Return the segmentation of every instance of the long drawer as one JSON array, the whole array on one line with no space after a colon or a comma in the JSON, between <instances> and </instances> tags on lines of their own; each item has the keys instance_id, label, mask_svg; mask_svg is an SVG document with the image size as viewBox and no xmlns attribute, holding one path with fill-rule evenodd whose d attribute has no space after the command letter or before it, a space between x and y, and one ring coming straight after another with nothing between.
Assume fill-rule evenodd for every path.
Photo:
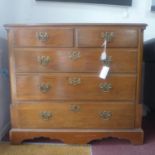
<instances>
[{"instance_id":1,"label":"long drawer","mask_svg":"<svg viewBox=\"0 0 155 155\"><path fill-rule=\"evenodd\" d=\"M135 48L138 46L138 31L134 28L129 28L121 27L123 28L117 27L119 28L115 27L87 27L85 28L80 28L76 29L76 46L79 47L101 47L105 39L107 39L108 43L108 47L117 47L122 48L126 47Z\"/></svg>"},{"instance_id":2,"label":"long drawer","mask_svg":"<svg viewBox=\"0 0 155 155\"><path fill-rule=\"evenodd\" d=\"M40 27L35 27L33 28L27 28L29 29L21 28L21 29L19 28L16 32L15 30L14 41L14 46L17 47L73 47L73 29L71 28L62 28L64 27L58 28L48 28L43 27L39 28Z\"/></svg>"},{"instance_id":3,"label":"long drawer","mask_svg":"<svg viewBox=\"0 0 155 155\"><path fill-rule=\"evenodd\" d=\"M16 78L16 91L17 99L22 100L77 100L128 100L132 101L136 98L135 97L136 75L111 75L105 80L99 78L98 75L94 74L77 74L73 73L75 74L50 74L52 75L46 74L18 74Z\"/></svg>"},{"instance_id":4,"label":"long drawer","mask_svg":"<svg viewBox=\"0 0 155 155\"><path fill-rule=\"evenodd\" d=\"M111 72L124 73L135 73L137 70L137 66L135 65L137 61L137 51L132 49L108 49L107 52L107 56L108 54L107 60L103 61L100 60L100 56L102 52L103 49L99 48L37 48L33 49L35 48L28 49L30 48L25 48L23 49L19 48L15 50L15 59L16 71L19 72L98 72L100 71L102 66L105 65L109 65L111 69L110 70Z\"/></svg>"},{"instance_id":5,"label":"long drawer","mask_svg":"<svg viewBox=\"0 0 155 155\"><path fill-rule=\"evenodd\" d=\"M15 128L22 128L37 129L37 128L41 129L64 128L94 128L92 129L99 128L109 128L113 129L122 128L134 128L134 121L135 105L133 104L109 103L105 104L99 103L82 103L84 104L76 103L50 103L28 103L30 102L26 103L16 104L11 106L12 122L12 127Z\"/></svg>"}]
</instances>

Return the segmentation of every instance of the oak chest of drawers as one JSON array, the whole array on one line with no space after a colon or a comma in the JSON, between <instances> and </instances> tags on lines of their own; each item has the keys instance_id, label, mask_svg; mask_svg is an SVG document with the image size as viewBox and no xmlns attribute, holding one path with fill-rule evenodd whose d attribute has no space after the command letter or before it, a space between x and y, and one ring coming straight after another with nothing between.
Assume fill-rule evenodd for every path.
<instances>
[{"instance_id":1,"label":"oak chest of drawers","mask_svg":"<svg viewBox=\"0 0 155 155\"><path fill-rule=\"evenodd\" d=\"M113 137L129 139L134 144L143 144L143 130L141 129L142 107L140 103L141 68L143 39L143 31L146 25L144 24L70 24L50 24L48 25L5 25L8 32L8 36L10 56L9 58L10 64L10 74L12 101L11 108L11 122L10 139L13 144L21 143L23 140L41 137L60 140L66 143L87 143L93 140L109 137ZM106 79L99 78L99 74L103 65L110 66L110 71ZM103 50L102 43L107 40L107 58L103 61L100 60L100 56Z\"/></svg>"}]
</instances>

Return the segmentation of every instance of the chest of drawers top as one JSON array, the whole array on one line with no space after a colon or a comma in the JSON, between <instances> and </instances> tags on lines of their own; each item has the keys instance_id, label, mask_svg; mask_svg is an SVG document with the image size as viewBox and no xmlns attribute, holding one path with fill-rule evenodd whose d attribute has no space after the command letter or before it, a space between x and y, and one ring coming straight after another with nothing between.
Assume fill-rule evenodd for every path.
<instances>
[{"instance_id":1,"label":"chest of drawers top","mask_svg":"<svg viewBox=\"0 0 155 155\"><path fill-rule=\"evenodd\" d=\"M50 25L5 25L6 29L12 29L14 32L14 47L61 47L59 48L66 47L101 47L103 43L103 41L107 36L109 42L108 47L112 47L112 48L116 47L123 48L123 47L130 48L136 48L138 44L138 37L139 31L140 29L144 29L146 25L144 24L82 24L56 24Z\"/></svg>"}]
</instances>

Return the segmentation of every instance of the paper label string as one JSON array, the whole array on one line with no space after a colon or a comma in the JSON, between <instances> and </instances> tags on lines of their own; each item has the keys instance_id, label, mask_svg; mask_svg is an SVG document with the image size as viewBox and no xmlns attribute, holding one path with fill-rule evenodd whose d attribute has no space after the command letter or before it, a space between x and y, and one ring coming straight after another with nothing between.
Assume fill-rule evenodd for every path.
<instances>
[{"instance_id":1,"label":"paper label string","mask_svg":"<svg viewBox=\"0 0 155 155\"><path fill-rule=\"evenodd\" d=\"M102 45L103 49L102 53L101 54L101 58L100 56L101 61L103 61L107 59L107 50L106 52L107 48L107 40L105 39ZM99 76L100 78L105 79L106 79L107 76L110 69L110 67L105 65L104 65L101 70Z\"/></svg>"},{"instance_id":2,"label":"paper label string","mask_svg":"<svg viewBox=\"0 0 155 155\"><path fill-rule=\"evenodd\" d=\"M102 51L100 59L102 60L106 60L107 56L107 50L106 52L107 44L107 40L105 40L102 45L103 49L103 51Z\"/></svg>"}]
</instances>

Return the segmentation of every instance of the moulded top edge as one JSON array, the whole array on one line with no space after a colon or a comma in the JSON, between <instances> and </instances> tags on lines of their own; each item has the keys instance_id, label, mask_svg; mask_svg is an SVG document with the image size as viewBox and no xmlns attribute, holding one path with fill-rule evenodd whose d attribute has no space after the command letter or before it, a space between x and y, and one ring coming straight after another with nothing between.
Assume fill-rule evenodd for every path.
<instances>
[{"instance_id":1,"label":"moulded top edge","mask_svg":"<svg viewBox=\"0 0 155 155\"><path fill-rule=\"evenodd\" d=\"M144 23L41 23L39 24L5 24L4 26L5 28L18 27L40 27L44 26L48 27L53 26L137 26L144 27L144 28L148 25Z\"/></svg>"}]
</instances>

